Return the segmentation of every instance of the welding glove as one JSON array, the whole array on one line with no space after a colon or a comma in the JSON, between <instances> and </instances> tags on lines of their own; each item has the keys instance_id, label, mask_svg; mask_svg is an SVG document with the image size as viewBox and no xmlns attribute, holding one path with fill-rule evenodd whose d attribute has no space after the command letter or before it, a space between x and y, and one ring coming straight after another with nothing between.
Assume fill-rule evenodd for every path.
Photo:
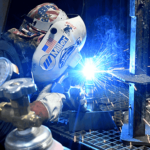
<instances>
[{"instance_id":1,"label":"welding glove","mask_svg":"<svg viewBox=\"0 0 150 150\"><path fill-rule=\"evenodd\" d=\"M84 112L85 112L87 107L85 97L85 95L81 87L77 86L72 87L72 85L69 90L67 90L69 91L64 93L66 97L65 102L64 100L64 104L68 107L68 109L74 110L78 110Z\"/></svg>"},{"instance_id":2,"label":"welding glove","mask_svg":"<svg viewBox=\"0 0 150 150\"><path fill-rule=\"evenodd\" d=\"M63 105L62 101L65 101L62 99L65 99L65 95L64 94L56 93L51 93L51 90L52 84L47 85L43 90L42 90L37 98L37 100L30 104L30 109L33 111L44 120L49 120L55 122L53 121L58 121L59 114L61 113Z\"/></svg>"}]
</instances>

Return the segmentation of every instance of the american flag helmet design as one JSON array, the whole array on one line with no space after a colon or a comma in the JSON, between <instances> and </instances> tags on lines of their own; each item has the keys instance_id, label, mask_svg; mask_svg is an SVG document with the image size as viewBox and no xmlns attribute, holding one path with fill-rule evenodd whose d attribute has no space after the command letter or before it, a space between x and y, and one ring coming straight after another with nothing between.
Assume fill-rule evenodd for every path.
<instances>
[{"instance_id":1,"label":"american flag helmet design","mask_svg":"<svg viewBox=\"0 0 150 150\"><path fill-rule=\"evenodd\" d=\"M60 12L60 10L55 4L51 3L44 3L42 4L37 6L32 10L29 12L27 16L28 16L33 19L35 18L41 21L46 22L51 22L55 20L59 14Z\"/></svg>"},{"instance_id":2,"label":"american flag helmet design","mask_svg":"<svg viewBox=\"0 0 150 150\"><path fill-rule=\"evenodd\" d=\"M37 6L28 13L27 16L33 19L36 19L43 22L51 22L55 21L55 20L58 16L60 13L61 9L58 8L55 4L51 3L44 3L42 4L41 4ZM12 28L14 29L10 31L19 36L27 37L31 38L32 37L39 36L39 39L38 40L40 44L40 39L42 39L41 36L43 37L46 33L46 31L43 31L34 27L34 26L29 25L27 21L26 22L25 18L19 30L15 28Z\"/></svg>"}]
</instances>

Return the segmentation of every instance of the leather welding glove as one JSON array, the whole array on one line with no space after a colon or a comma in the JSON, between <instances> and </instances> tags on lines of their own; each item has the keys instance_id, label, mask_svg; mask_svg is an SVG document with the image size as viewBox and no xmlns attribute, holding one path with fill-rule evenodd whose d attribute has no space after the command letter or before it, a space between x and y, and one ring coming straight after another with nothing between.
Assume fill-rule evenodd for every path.
<instances>
[{"instance_id":1,"label":"leather welding glove","mask_svg":"<svg viewBox=\"0 0 150 150\"><path fill-rule=\"evenodd\" d=\"M65 96L64 94L56 93L51 93L51 90L52 84L47 85L43 90L42 90L37 98L37 100L30 104L30 109L33 111L44 120L57 121L58 121L59 114L61 113L63 105L62 101L63 101L64 98L65 100Z\"/></svg>"},{"instance_id":2,"label":"leather welding glove","mask_svg":"<svg viewBox=\"0 0 150 150\"><path fill-rule=\"evenodd\" d=\"M66 97L65 101L64 102L65 106L66 104L68 108L73 110L77 110L85 112L87 107L85 97L85 95L81 87L77 86L73 87L71 86L68 92L64 93Z\"/></svg>"}]
</instances>

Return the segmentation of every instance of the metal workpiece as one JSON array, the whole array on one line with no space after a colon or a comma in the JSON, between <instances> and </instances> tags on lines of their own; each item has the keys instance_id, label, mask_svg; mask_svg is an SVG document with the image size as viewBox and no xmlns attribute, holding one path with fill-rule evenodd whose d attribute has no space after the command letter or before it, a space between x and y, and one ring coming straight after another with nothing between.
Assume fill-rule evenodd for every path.
<instances>
[{"instance_id":1,"label":"metal workpiece","mask_svg":"<svg viewBox=\"0 0 150 150\"><path fill-rule=\"evenodd\" d=\"M136 1L134 0L130 0L130 16L133 17L135 16L135 12L136 8L135 9L136 4L135 6Z\"/></svg>"},{"instance_id":2,"label":"metal workpiece","mask_svg":"<svg viewBox=\"0 0 150 150\"><path fill-rule=\"evenodd\" d=\"M97 111L85 112L87 113L83 112L70 111L69 114L69 131L72 132L84 130L107 130L112 129L116 126L112 118L113 115L114 117L114 111Z\"/></svg>"},{"instance_id":3,"label":"metal workpiece","mask_svg":"<svg viewBox=\"0 0 150 150\"><path fill-rule=\"evenodd\" d=\"M149 40L150 38L149 33L150 29L149 27L150 19L149 7L150 9L150 4L149 0L130 0L130 11L131 21L130 40L130 72L134 74L141 74L144 70L144 73L149 75L149 54Z\"/></svg>"},{"instance_id":4,"label":"metal workpiece","mask_svg":"<svg viewBox=\"0 0 150 150\"><path fill-rule=\"evenodd\" d=\"M3 84L0 88L0 97L4 97L10 99L10 102L8 103L4 102L0 103L0 119L7 122L10 122L20 130L22 130L33 127L38 127L42 124L43 120L43 119L35 114L35 112L31 111L30 112L30 108L29 104L30 100L28 94L32 94L31 93L36 91L36 86L33 81L32 79L28 78L19 78L21 79L17 79L11 80Z\"/></svg>"},{"instance_id":5,"label":"metal workpiece","mask_svg":"<svg viewBox=\"0 0 150 150\"><path fill-rule=\"evenodd\" d=\"M86 99L87 103L85 104L88 106L86 106L89 111L93 111L95 108L95 104L92 98L92 101L89 101L89 99Z\"/></svg>"},{"instance_id":6,"label":"metal workpiece","mask_svg":"<svg viewBox=\"0 0 150 150\"><path fill-rule=\"evenodd\" d=\"M23 131L19 131L16 129L13 130L7 137L5 141L5 149L8 150L40 150L46 150L51 147L51 146L53 143L52 135L50 130L46 127L42 125L39 127L34 127L27 129Z\"/></svg>"},{"instance_id":7,"label":"metal workpiece","mask_svg":"<svg viewBox=\"0 0 150 150\"><path fill-rule=\"evenodd\" d=\"M100 111L100 109L98 105L98 98L94 97L92 98L87 98L85 99L86 103L85 102L87 110L92 111Z\"/></svg>"},{"instance_id":8,"label":"metal workpiece","mask_svg":"<svg viewBox=\"0 0 150 150\"><path fill-rule=\"evenodd\" d=\"M131 24L130 45L130 74L129 72L125 74L123 72L121 73L113 73L117 78L122 79L126 82L129 82L129 123L123 126L122 128L121 139L125 144L128 143L128 144L132 142L135 145L150 145L148 140L147 139L147 138L150 134L145 130L150 130L145 128L147 122L145 119L146 115L146 100L147 84L149 84L150 83L149 70L149 38L150 40L149 31L150 15L149 11L150 5L150 1L148 0L130 0L130 8Z\"/></svg>"},{"instance_id":9,"label":"metal workpiece","mask_svg":"<svg viewBox=\"0 0 150 150\"><path fill-rule=\"evenodd\" d=\"M94 84L92 83L86 83L85 85L85 89L86 97L89 98L93 98L94 94Z\"/></svg>"},{"instance_id":10,"label":"metal workpiece","mask_svg":"<svg viewBox=\"0 0 150 150\"><path fill-rule=\"evenodd\" d=\"M130 105L129 110L129 133L133 138L135 137L144 136L145 134L145 123L146 113L145 115L146 109L146 85L139 84L135 84L131 83L129 87L129 107Z\"/></svg>"},{"instance_id":11,"label":"metal workpiece","mask_svg":"<svg viewBox=\"0 0 150 150\"><path fill-rule=\"evenodd\" d=\"M150 84L150 76L147 75L143 73L143 74L136 75L132 74L127 70L122 70L124 71L115 71L111 72L111 76L112 75L121 80L128 83L134 83L137 84L135 83L140 84Z\"/></svg>"},{"instance_id":12,"label":"metal workpiece","mask_svg":"<svg viewBox=\"0 0 150 150\"><path fill-rule=\"evenodd\" d=\"M94 93L94 89L95 87L93 81L89 82L89 81L85 83L85 92L86 96L85 97L87 104L87 109L92 110L90 111L94 111L96 108L95 100L96 100Z\"/></svg>"},{"instance_id":13,"label":"metal workpiece","mask_svg":"<svg viewBox=\"0 0 150 150\"><path fill-rule=\"evenodd\" d=\"M136 16L131 16L131 29L130 33L131 31L130 36L130 72L133 74L135 74L135 64L136 52L135 54L136 50L135 52L136 46L136 24L137 20Z\"/></svg>"}]
</instances>

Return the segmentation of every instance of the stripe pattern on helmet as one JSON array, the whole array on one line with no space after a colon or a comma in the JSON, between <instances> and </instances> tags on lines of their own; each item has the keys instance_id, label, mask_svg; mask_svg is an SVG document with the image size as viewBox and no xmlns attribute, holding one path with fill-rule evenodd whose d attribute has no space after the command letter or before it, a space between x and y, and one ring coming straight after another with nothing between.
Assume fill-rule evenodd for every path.
<instances>
[{"instance_id":1,"label":"stripe pattern on helmet","mask_svg":"<svg viewBox=\"0 0 150 150\"><path fill-rule=\"evenodd\" d=\"M51 22L55 20L58 16L60 12L60 10L55 4L51 3L45 3L41 4L37 6L29 12L27 16L33 19L35 18L41 21L46 22ZM13 29L13 33L20 36L27 37L31 37L40 36L42 34L46 34L46 32L38 29L32 26L30 26L26 20L24 20L19 30L14 28Z\"/></svg>"}]
</instances>

